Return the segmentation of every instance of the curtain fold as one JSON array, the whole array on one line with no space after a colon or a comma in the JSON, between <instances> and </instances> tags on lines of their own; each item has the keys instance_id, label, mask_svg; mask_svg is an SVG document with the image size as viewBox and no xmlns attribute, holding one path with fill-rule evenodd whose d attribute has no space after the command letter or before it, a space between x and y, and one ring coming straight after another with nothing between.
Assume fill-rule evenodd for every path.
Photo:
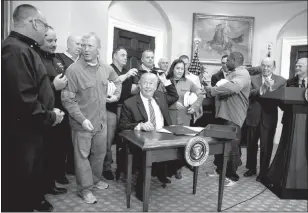
<instances>
[{"instance_id":1,"label":"curtain fold","mask_svg":"<svg viewBox=\"0 0 308 213\"><path fill-rule=\"evenodd\" d=\"M12 21L13 7L12 1L1 1L1 12L2 16L1 21L2 28L1 29L1 41L3 41L9 34L11 30L12 25Z\"/></svg>"}]
</instances>

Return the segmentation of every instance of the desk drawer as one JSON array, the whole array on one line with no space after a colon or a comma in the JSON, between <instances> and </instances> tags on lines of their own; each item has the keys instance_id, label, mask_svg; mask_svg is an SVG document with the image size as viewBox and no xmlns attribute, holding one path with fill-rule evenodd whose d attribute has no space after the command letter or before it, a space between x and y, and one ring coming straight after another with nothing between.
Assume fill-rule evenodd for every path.
<instances>
[{"instance_id":1,"label":"desk drawer","mask_svg":"<svg viewBox=\"0 0 308 213\"><path fill-rule=\"evenodd\" d=\"M173 148L169 149L165 149L149 151L151 152L151 156L152 162L162 162L171 160L182 159L184 158L184 148Z\"/></svg>"}]
</instances>

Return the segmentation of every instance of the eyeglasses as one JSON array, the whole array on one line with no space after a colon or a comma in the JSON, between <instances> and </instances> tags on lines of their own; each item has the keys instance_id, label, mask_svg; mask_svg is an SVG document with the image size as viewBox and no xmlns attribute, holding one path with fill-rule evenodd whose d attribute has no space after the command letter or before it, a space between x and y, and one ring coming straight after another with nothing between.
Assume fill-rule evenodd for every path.
<instances>
[{"instance_id":1,"label":"eyeglasses","mask_svg":"<svg viewBox=\"0 0 308 213\"><path fill-rule=\"evenodd\" d=\"M33 19L31 20L30 21L30 22L34 22L35 21L33 20L38 21L44 25L46 33L48 30L49 29L54 29L52 27L43 21L39 19Z\"/></svg>"}]
</instances>

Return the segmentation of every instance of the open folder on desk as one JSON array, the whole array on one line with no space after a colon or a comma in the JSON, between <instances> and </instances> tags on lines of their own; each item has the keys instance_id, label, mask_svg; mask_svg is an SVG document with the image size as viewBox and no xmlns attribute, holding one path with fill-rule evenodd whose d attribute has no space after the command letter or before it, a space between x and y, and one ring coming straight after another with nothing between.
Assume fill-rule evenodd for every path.
<instances>
[{"instance_id":1,"label":"open folder on desk","mask_svg":"<svg viewBox=\"0 0 308 213\"><path fill-rule=\"evenodd\" d=\"M172 125L170 126L166 126L161 129L157 130L156 131L156 132L172 134L179 136L184 136L182 135L190 136L194 136L196 135L204 129L203 127L193 127L178 125Z\"/></svg>"}]
</instances>

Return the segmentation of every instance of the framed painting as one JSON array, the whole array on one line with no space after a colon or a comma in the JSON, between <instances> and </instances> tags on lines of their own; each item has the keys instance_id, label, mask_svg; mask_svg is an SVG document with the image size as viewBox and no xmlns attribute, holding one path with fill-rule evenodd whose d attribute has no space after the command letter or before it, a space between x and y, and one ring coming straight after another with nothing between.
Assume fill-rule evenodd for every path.
<instances>
[{"instance_id":1,"label":"framed painting","mask_svg":"<svg viewBox=\"0 0 308 213\"><path fill-rule=\"evenodd\" d=\"M221 57L227 54L228 56L231 52L238 51L242 53L244 57L244 66L251 66L252 56L253 29L254 27L254 17L225 16L223 15L211 15L196 13L194 13L193 16L192 55L198 46L199 59L201 63L210 64L221 64Z\"/></svg>"}]
</instances>

